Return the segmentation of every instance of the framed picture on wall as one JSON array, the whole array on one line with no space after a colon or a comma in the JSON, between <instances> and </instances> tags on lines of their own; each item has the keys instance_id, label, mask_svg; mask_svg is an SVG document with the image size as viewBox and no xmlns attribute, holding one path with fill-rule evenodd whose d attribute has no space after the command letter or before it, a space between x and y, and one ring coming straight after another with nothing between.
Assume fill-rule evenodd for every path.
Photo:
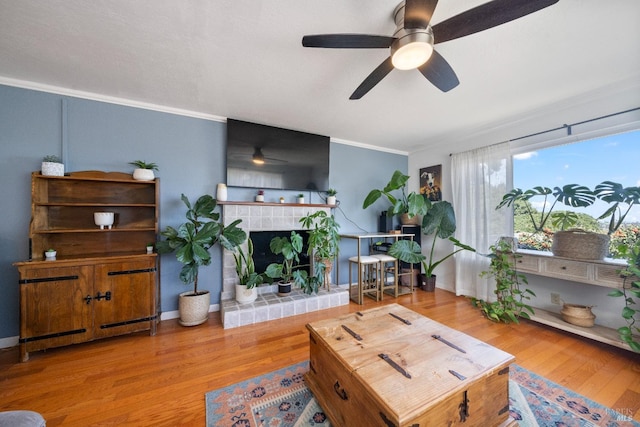
<instances>
[{"instance_id":1,"label":"framed picture on wall","mask_svg":"<svg viewBox=\"0 0 640 427\"><path fill-rule=\"evenodd\" d=\"M420 169L420 193L426 196L431 201L442 201L442 190L441 186L442 180L442 165L437 165Z\"/></svg>"}]
</instances>

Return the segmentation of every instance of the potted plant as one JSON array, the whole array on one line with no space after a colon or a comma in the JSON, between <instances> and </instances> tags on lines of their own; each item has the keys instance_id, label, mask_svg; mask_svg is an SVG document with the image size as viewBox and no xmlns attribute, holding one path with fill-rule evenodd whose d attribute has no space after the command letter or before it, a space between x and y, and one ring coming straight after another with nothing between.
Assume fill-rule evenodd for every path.
<instances>
[{"instance_id":1,"label":"potted plant","mask_svg":"<svg viewBox=\"0 0 640 427\"><path fill-rule=\"evenodd\" d=\"M406 194L406 186L409 176L405 175L397 169L393 174L390 180L383 189L374 189L369 192L363 203L363 209L365 209L373 204L383 195L387 198L391 205L388 211L390 216L396 215L400 215L400 221L404 224L413 224L417 225L421 222L419 216L424 215L427 211L430 202L421 194L413 192Z\"/></svg>"},{"instance_id":2,"label":"potted plant","mask_svg":"<svg viewBox=\"0 0 640 427\"><path fill-rule=\"evenodd\" d=\"M302 193L301 193L297 195L297 203L300 204L304 204L305 202L304 198L304 194Z\"/></svg>"},{"instance_id":3,"label":"potted plant","mask_svg":"<svg viewBox=\"0 0 640 427\"><path fill-rule=\"evenodd\" d=\"M285 296L290 293L294 282L301 286L305 284L307 280L307 271L296 269L296 267L301 267L300 262L300 255L303 249L303 240L301 235L294 231L291 231L290 237L284 237L276 236L270 242L270 250L276 255L282 255L284 259L282 263L273 263L268 265L265 274L270 278L275 279L279 279L278 286L278 296Z\"/></svg>"},{"instance_id":4,"label":"potted plant","mask_svg":"<svg viewBox=\"0 0 640 427\"><path fill-rule=\"evenodd\" d=\"M131 165L136 166L133 173L133 177L135 180L148 181L155 179L154 171L160 170L159 169L156 163L149 163L139 160L128 163Z\"/></svg>"},{"instance_id":5,"label":"potted plant","mask_svg":"<svg viewBox=\"0 0 640 427\"><path fill-rule=\"evenodd\" d=\"M500 240L490 248L491 252L488 256L491 260L489 270L481 273L481 277L493 277L495 281L495 290L496 300L491 302L475 298L471 298L472 305L480 309L485 317L495 322L518 323L520 317L530 319L529 313L534 314L534 310L524 302L536 294L529 289L521 290L521 284L528 284L526 276L516 270L516 260L519 256L513 252L511 244L504 240Z\"/></svg>"},{"instance_id":6,"label":"potted plant","mask_svg":"<svg viewBox=\"0 0 640 427\"><path fill-rule=\"evenodd\" d=\"M257 202L264 202L264 192L263 190L259 190L256 195L255 200Z\"/></svg>"},{"instance_id":7,"label":"potted plant","mask_svg":"<svg viewBox=\"0 0 640 427\"><path fill-rule=\"evenodd\" d=\"M336 205L336 197L337 191L334 189L331 188L326 191L327 197L327 201L326 201L328 205Z\"/></svg>"},{"instance_id":8,"label":"potted plant","mask_svg":"<svg viewBox=\"0 0 640 427\"><path fill-rule=\"evenodd\" d=\"M43 158L41 165L41 174L45 176L64 176L64 165L60 157L55 155L48 155Z\"/></svg>"},{"instance_id":9,"label":"potted plant","mask_svg":"<svg viewBox=\"0 0 640 427\"><path fill-rule=\"evenodd\" d=\"M174 252L177 260L183 264L179 277L182 282L188 285L193 283L193 290L179 294L179 300L180 324L187 326L197 325L206 322L208 315L210 296L209 291L198 291L198 279L199 267L211 264L211 255L208 250L218 243L225 248L232 251L246 239L246 233L237 226L242 220L237 220L225 227L220 219L220 214L215 211L217 204L216 200L210 195L203 195L192 205L183 193L181 199L187 207L186 216L187 221L176 229L168 225L161 234L165 239L158 242L156 246L158 253L164 254Z\"/></svg>"},{"instance_id":10,"label":"potted plant","mask_svg":"<svg viewBox=\"0 0 640 427\"><path fill-rule=\"evenodd\" d=\"M422 225L422 233L425 235L433 235L432 243L428 260L422 253L420 245L416 242L412 240L400 240L394 243L389 249L389 255L390 255L404 262L413 264L418 262L422 264L424 278L421 281L423 290L434 291L436 278L434 271L440 264L460 251L467 250L475 252L475 249L459 241L453 237L456 227L456 223L455 214L452 205L446 201L441 201L433 204L426 213L423 218ZM454 246L454 250L446 255L439 259L435 259L435 249L438 238L449 240Z\"/></svg>"},{"instance_id":11,"label":"potted plant","mask_svg":"<svg viewBox=\"0 0 640 427\"><path fill-rule=\"evenodd\" d=\"M155 243L153 242L148 242L146 246L146 253L148 254L152 254L154 250Z\"/></svg>"},{"instance_id":12,"label":"potted plant","mask_svg":"<svg viewBox=\"0 0 640 427\"><path fill-rule=\"evenodd\" d=\"M55 260L56 258L57 252L55 249L51 248L46 251L45 252L45 259L49 261L50 260Z\"/></svg>"},{"instance_id":13,"label":"potted plant","mask_svg":"<svg viewBox=\"0 0 640 427\"><path fill-rule=\"evenodd\" d=\"M637 338L640 334L640 304L637 299L640 298L640 243L637 242L631 246L623 244L618 247L618 251L623 255L627 262L627 267L620 272L623 279L623 286L619 289L613 290L607 294L612 297L623 297L624 305L621 315L627 325L617 329L621 340L626 343L636 352L640 352L640 340Z\"/></svg>"},{"instance_id":14,"label":"potted plant","mask_svg":"<svg viewBox=\"0 0 640 427\"><path fill-rule=\"evenodd\" d=\"M302 217L299 221L305 229L309 229L308 246L308 254L314 258L314 269L317 275L319 267L323 273L320 277L320 282L329 289L331 281L330 275L333 265L333 260L338 256L340 239L339 230L340 226L336 221L334 215L329 215L324 211L320 210L312 214ZM317 292L317 289L311 288L310 292Z\"/></svg>"},{"instance_id":15,"label":"potted plant","mask_svg":"<svg viewBox=\"0 0 640 427\"><path fill-rule=\"evenodd\" d=\"M255 272L255 265L253 259L253 243L251 239L247 239L247 253L244 252L242 246L236 247L233 255L235 262L235 267L238 278L238 282L235 286L236 297L236 301L241 304L251 303L257 299L257 286L263 283L263 276Z\"/></svg>"}]
</instances>

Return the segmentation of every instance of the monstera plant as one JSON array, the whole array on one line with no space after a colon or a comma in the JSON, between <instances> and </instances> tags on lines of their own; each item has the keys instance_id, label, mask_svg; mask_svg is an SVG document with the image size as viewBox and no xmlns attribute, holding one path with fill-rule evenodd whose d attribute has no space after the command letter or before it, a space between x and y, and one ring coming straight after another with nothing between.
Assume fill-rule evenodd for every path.
<instances>
[{"instance_id":1,"label":"monstera plant","mask_svg":"<svg viewBox=\"0 0 640 427\"><path fill-rule=\"evenodd\" d=\"M369 192L363 203L363 209L367 208L377 201L380 197L385 196L391 205L388 211L389 215L402 215L406 217L406 220L410 220L416 216L419 221L419 216L425 214L428 208L430 202L421 194L413 192L407 194L406 190L406 186L409 176L405 175L397 169L393 174L390 180L383 189L374 189Z\"/></svg>"},{"instance_id":2,"label":"monstera plant","mask_svg":"<svg viewBox=\"0 0 640 427\"><path fill-rule=\"evenodd\" d=\"M412 240L400 240L394 243L389 249L389 255L408 263L421 263L427 284L427 288L432 289L435 284L435 279L434 270L443 262L457 253L464 250L475 252L475 249L457 240L453 235L456 229L456 222L455 213L452 205L446 201L441 201L432 204L424 216L422 222L422 234L433 237L428 259L422 252L420 245L416 242ZM435 249L438 238L448 240L454 245L454 250L439 258L436 257Z\"/></svg>"}]
</instances>

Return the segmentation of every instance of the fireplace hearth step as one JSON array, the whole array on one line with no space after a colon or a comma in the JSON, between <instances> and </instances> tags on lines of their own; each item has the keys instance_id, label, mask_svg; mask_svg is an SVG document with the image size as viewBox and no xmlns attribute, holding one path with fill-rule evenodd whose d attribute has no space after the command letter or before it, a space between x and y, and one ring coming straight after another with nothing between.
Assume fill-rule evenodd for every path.
<instances>
[{"instance_id":1,"label":"fireplace hearth step","mask_svg":"<svg viewBox=\"0 0 640 427\"><path fill-rule=\"evenodd\" d=\"M349 289L332 286L330 290L323 289L316 295L309 295L298 289L294 289L288 297L279 297L276 292L261 292L255 302L248 304L240 304L233 300L222 300L220 311L224 329L228 329L287 317L349 304Z\"/></svg>"}]
</instances>

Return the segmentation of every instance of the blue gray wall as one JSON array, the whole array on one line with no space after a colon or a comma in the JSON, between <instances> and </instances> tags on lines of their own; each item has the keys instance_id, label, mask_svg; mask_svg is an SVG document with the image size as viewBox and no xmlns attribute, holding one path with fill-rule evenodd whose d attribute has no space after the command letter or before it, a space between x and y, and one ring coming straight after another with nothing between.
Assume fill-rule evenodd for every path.
<instances>
[{"instance_id":1,"label":"blue gray wall","mask_svg":"<svg viewBox=\"0 0 640 427\"><path fill-rule=\"evenodd\" d=\"M225 179L224 151L226 134L225 123L88 100L0 85L0 243L0 339L19 335L19 292L17 271L11 263L28 258L28 232L30 216L30 173L40 169L41 157L51 154L62 155L66 171L95 170L131 172L134 168L127 163L137 159L156 162L160 168L160 227L176 226L183 222L184 207L179 196L184 192L192 201L203 194L215 194L217 184ZM378 213L387 208L382 202L365 211L361 208L363 199L371 188L382 188L396 168L407 172L408 157L344 144L331 143L330 185L338 190L339 208L335 213L343 232L376 231ZM180 266L171 254L162 257L161 278L161 311L177 310L177 294L187 289L177 278ZM202 270L199 287L212 291L212 303L219 303L221 286L220 251L216 247L212 265ZM229 191L229 200L251 200L256 191L234 188ZM350 253L354 247L352 242L344 242L344 254ZM319 195L309 194L311 203L321 203ZM341 270L341 282L346 282L346 264ZM294 192L282 192L293 200Z\"/></svg>"}]
</instances>

